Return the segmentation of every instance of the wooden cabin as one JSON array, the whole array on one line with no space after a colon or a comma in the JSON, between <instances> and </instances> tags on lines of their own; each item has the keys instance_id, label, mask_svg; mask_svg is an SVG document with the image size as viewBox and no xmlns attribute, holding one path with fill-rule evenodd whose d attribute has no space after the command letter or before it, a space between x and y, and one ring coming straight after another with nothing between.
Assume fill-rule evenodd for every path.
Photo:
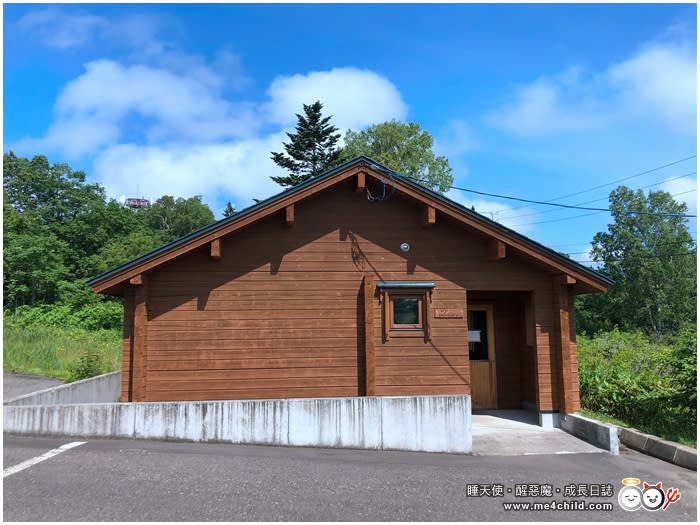
<instances>
[{"instance_id":1,"label":"wooden cabin","mask_svg":"<svg viewBox=\"0 0 700 525\"><path fill-rule=\"evenodd\" d=\"M362 156L326 173L96 277L89 283L96 292L124 298L124 320L121 401L205 400L470 394L474 409L533 407L542 414L573 412L579 408L574 306L574 295L605 291L611 282L599 274Z\"/></svg>"}]
</instances>

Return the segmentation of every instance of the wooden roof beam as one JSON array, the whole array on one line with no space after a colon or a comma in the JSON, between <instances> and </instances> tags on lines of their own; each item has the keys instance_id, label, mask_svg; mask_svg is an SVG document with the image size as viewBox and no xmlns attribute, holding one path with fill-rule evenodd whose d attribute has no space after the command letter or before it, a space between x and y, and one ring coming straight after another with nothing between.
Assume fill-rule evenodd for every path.
<instances>
[{"instance_id":1,"label":"wooden roof beam","mask_svg":"<svg viewBox=\"0 0 700 525\"><path fill-rule=\"evenodd\" d=\"M222 256L221 243L220 237L211 241L210 246L210 258L214 260L220 260Z\"/></svg>"},{"instance_id":2,"label":"wooden roof beam","mask_svg":"<svg viewBox=\"0 0 700 525\"><path fill-rule=\"evenodd\" d=\"M366 186L366 176L364 172L358 172L357 174L357 178L355 192L359 194L363 192L365 190Z\"/></svg>"},{"instance_id":3,"label":"wooden roof beam","mask_svg":"<svg viewBox=\"0 0 700 525\"><path fill-rule=\"evenodd\" d=\"M577 283L577 280L573 277L567 274L563 274L565 275L560 275L556 281L557 284L564 285L573 285Z\"/></svg>"},{"instance_id":4,"label":"wooden roof beam","mask_svg":"<svg viewBox=\"0 0 700 525\"><path fill-rule=\"evenodd\" d=\"M424 209L423 218L423 226L427 227L432 226L436 223L436 211L434 207L427 204Z\"/></svg>"},{"instance_id":5,"label":"wooden roof beam","mask_svg":"<svg viewBox=\"0 0 700 525\"><path fill-rule=\"evenodd\" d=\"M287 226L293 226L295 222L295 204L291 204L285 207L285 222Z\"/></svg>"},{"instance_id":6,"label":"wooden roof beam","mask_svg":"<svg viewBox=\"0 0 700 525\"><path fill-rule=\"evenodd\" d=\"M503 260L506 256L506 244L498 239L492 239L488 241L487 251L488 253L488 259L491 261Z\"/></svg>"},{"instance_id":7,"label":"wooden roof beam","mask_svg":"<svg viewBox=\"0 0 700 525\"><path fill-rule=\"evenodd\" d=\"M136 286L142 286L146 284L146 276L142 273L136 275L129 280L129 284Z\"/></svg>"}]
</instances>

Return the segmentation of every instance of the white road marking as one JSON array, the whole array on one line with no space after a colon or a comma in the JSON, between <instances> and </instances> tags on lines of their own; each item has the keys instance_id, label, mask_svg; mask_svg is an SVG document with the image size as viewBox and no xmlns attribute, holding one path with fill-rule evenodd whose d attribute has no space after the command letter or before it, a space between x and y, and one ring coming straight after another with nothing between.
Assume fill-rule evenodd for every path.
<instances>
[{"instance_id":1,"label":"white road marking","mask_svg":"<svg viewBox=\"0 0 700 525\"><path fill-rule=\"evenodd\" d=\"M3 477L6 477L21 471L46 460L75 447L85 444L87 442L81 442L78 441L69 443L40 455L25 461L21 463L3 470Z\"/></svg>"}]
</instances>

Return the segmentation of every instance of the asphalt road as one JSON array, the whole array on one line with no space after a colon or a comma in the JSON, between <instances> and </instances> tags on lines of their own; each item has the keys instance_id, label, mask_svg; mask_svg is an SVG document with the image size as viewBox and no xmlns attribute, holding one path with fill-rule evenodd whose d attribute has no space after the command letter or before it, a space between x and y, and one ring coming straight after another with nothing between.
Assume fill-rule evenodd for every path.
<instances>
[{"instance_id":1,"label":"asphalt road","mask_svg":"<svg viewBox=\"0 0 700 525\"><path fill-rule=\"evenodd\" d=\"M5 400L34 392L62 384L63 382L57 379L49 378L41 376L36 376L7 372L3 372L3 397Z\"/></svg>"},{"instance_id":2,"label":"asphalt road","mask_svg":"<svg viewBox=\"0 0 700 525\"><path fill-rule=\"evenodd\" d=\"M382 451L366 451L115 440L92 440L11 475L5 475L3 508L5 521L278 521L425 521L696 521L697 473L628 450L618 457L602 454L493 457ZM522 483L549 484L563 491L567 484L612 484L614 497L572 498L578 501L612 503L614 511L504 511L503 502L539 502L572 500L558 493L553 497L515 497L514 492L503 497L466 497L466 484L502 484L506 490ZM617 502L622 479L630 477L679 489L683 497L664 511L623 511ZM4 435L4 470L73 441L69 439L32 438Z\"/></svg>"}]
</instances>

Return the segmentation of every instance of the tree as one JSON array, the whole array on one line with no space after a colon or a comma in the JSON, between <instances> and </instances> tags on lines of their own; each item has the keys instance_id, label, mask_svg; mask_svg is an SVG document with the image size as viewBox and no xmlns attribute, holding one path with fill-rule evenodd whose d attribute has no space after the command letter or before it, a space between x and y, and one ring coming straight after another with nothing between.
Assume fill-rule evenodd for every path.
<instances>
[{"instance_id":1,"label":"tree","mask_svg":"<svg viewBox=\"0 0 700 525\"><path fill-rule=\"evenodd\" d=\"M160 246L162 242L159 236L146 229L135 229L135 230L120 236L115 237L109 241L95 253L85 258L83 262L84 274L89 276L93 276L111 269L130 260L140 256Z\"/></svg>"},{"instance_id":2,"label":"tree","mask_svg":"<svg viewBox=\"0 0 700 525\"><path fill-rule=\"evenodd\" d=\"M31 234L11 232L5 232L3 251L3 271L4 275L3 284L5 304L14 308L18 306L52 302L58 298L59 285L61 281L67 278L68 272L63 259L69 247L49 232L44 229L42 235L36 236Z\"/></svg>"},{"instance_id":3,"label":"tree","mask_svg":"<svg viewBox=\"0 0 700 525\"><path fill-rule=\"evenodd\" d=\"M234 205L233 207L230 201L228 201L226 206L223 212L223 217L227 218L235 214L236 212Z\"/></svg>"},{"instance_id":4,"label":"tree","mask_svg":"<svg viewBox=\"0 0 700 525\"><path fill-rule=\"evenodd\" d=\"M448 160L443 156L438 156L432 151L433 143L432 137L427 131L423 131L417 123L403 123L394 120L374 125L363 131L357 132L348 130L345 136L345 145L341 153L341 160L348 160L360 155L366 156L384 165L395 172L418 180L427 187L444 192L448 190L453 181Z\"/></svg>"},{"instance_id":5,"label":"tree","mask_svg":"<svg viewBox=\"0 0 700 525\"><path fill-rule=\"evenodd\" d=\"M84 277L81 273L82 260L117 232L108 227L104 190L98 184L87 184L85 173L73 170L66 164L50 164L45 156L40 155L30 159L20 158L10 152L3 155L4 223L4 271L6 278L4 282L5 305L14 307L25 304L49 303L58 299L58 291L63 283Z\"/></svg>"},{"instance_id":6,"label":"tree","mask_svg":"<svg viewBox=\"0 0 700 525\"><path fill-rule=\"evenodd\" d=\"M602 264L600 270L615 282L606 294L582 297L579 301L579 328L593 332L608 329L616 325L624 329L639 329L656 334L672 333L686 322L694 322L696 315L696 246L687 228L686 204L675 202L669 193L662 191L651 191L646 197L643 191L620 186L610 194L610 207L613 220L607 231L596 234L592 243L592 259Z\"/></svg>"},{"instance_id":7,"label":"tree","mask_svg":"<svg viewBox=\"0 0 700 525\"><path fill-rule=\"evenodd\" d=\"M4 306L13 309L23 305L34 306L42 304L59 305L78 315L86 308L108 306L113 313L114 301L95 294L86 285L87 279L152 249L163 243L176 239L214 221L214 215L198 196L186 199L164 196L149 208L138 210L126 208L113 199L108 201L101 185L88 183L86 173L72 170L67 164L51 164L43 154L27 160L9 152L3 155L3 274Z\"/></svg>"},{"instance_id":8,"label":"tree","mask_svg":"<svg viewBox=\"0 0 700 525\"><path fill-rule=\"evenodd\" d=\"M337 128L329 123L332 117L322 117L322 111L323 105L319 100L310 105L303 104L304 115L296 114L297 120L296 133L287 133L290 143L283 143L286 154L281 152L271 152L271 158L276 164L289 172L289 176L274 176L270 178L283 187L288 187L296 185L322 173L336 164L338 160L339 150L335 147L341 135L337 133Z\"/></svg>"},{"instance_id":9,"label":"tree","mask_svg":"<svg viewBox=\"0 0 700 525\"><path fill-rule=\"evenodd\" d=\"M9 205L21 213L35 212L43 224L63 225L74 221L94 208L105 205L105 190L97 184L86 184L86 174L81 171L73 171L68 165L61 163L50 165L47 158L42 155L36 156L30 160L17 157L11 151L3 157L3 186Z\"/></svg>"},{"instance_id":10,"label":"tree","mask_svg":"<svg viewBox=\"0 0 700 525\"><path fill-rule=\"evenodd\" d=\"M213 214L209 207L202 202L202 196L197 196L186 199L165 195L158 199L149 207L139 211L144 217L149 227L158 234L162 242L169 242L184 236L202 227L212 223L215 219Z\"/></svg>"}]
</instances>

